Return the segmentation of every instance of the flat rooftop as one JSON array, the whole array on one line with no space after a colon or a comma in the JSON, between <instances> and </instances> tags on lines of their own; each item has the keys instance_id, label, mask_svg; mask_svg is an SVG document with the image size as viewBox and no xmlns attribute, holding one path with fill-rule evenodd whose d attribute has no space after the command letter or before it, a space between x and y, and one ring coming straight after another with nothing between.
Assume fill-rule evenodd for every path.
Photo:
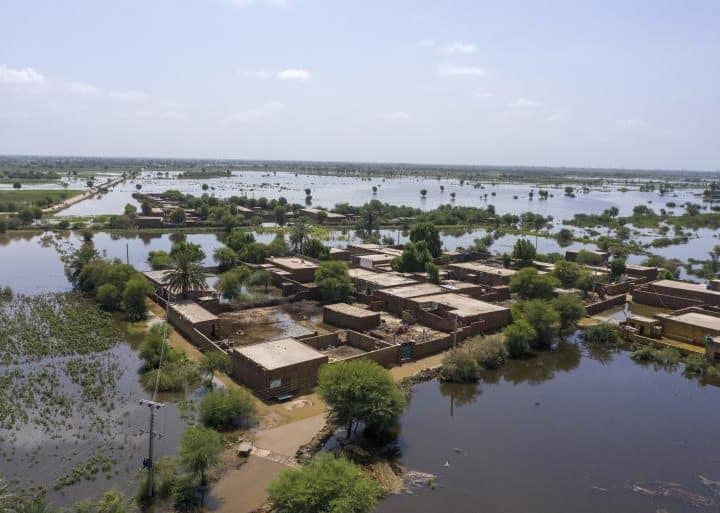
<instances>
[{"instance_id":1,"label":"flat rooftop","mask_svg":"<svg viewBox=\"0 0 720 513\"><path fill-rule=\"evenodd\" d=\"M383 290L384 293L395 297L404 298L411 298L441 293L443 290L440 286L430 283L424 282L422 283L416 283L412 285L399 287L394 287L388 290Z\"/></svg>"},{"instance_id":2,"label":"flat rooftop","mask_svg":"<svg viewBox=\"0 0 720 513\"><path fill-rule=\"evenodd\" d=\"M217 316L196 303L192 301L185 301L180 303L171 303L170 307L191 323L195 324L203 322L214 321L218 320Z\"/></svg>"},{"instance_id":3,"label":"flat rooftop","mask_svg":"<svg viewBox=\"0 0 720 513\"><path fill-rule=\"evenodd\" d=\"M651 282L650 285L654 286L678 289L679 290L691 291L700 293L704 293L714 295L720 295L720 292L715 291L708 289L706 285L702 284L691 283L674 280L658 280L660 281Z\"/></svg>"},{"instance_id":4,"label":"flat rooftop","mask_svg":"<svg viewBox=\"0 0 720 513\"><path fill-rule=\"evenodd\" d=\"M325 309L335 312L350 316L357 318L364 318L375 317L379 315L379 312L377 312L362 308L358 307L345 303L338 303L324 306Z\"/></svg>"},{"instance_id":5,"label":"flat rooftop","mask_svg":"<svg viewBox=\"0 0 720 513\"><path fill-rule=\"evenodd\" d=\"M356 255L357 258L365 260L368 260L372 262L388 262L395 258L397 255L388 254L384 253L370 253L368 254Z\"/></svg>"},{"instance_id":6,"label":"flat rooftop","mask_svg":"<svg viewBox=\"0 0 720 513\"><path fill-rule=\"evenodd\" d=\"M471 288L478 288L478 285L456 280L445 280L440 283L441 289L446 290L450 292Z\"/></svg>"},{"instance_id":7,"label":"flat rooftop","mask_svg":"<svg viewBox=\"0 0 720 513\"><path fill-rule=\"evenodd\" d=\"M449 268L455 267L475 272L490 274L495 274L501 276L513 276L517 271L512 269L508 269L500 267L491 266L477 262L465 262L459 263L450 264Z\"/></svg>"},{"instance_id":8,"label":"flat rooftop","mask_svg":"<svg viewBox=\"0 0 720 513\"><path fill-rule=\"evenodd\" d=\"M362 278L366 276L370 276L379 274L381 273L364 268L353 267L355 268L349 268L348 271L349 276L353 279L358 278Z\"/></svg>"},{"instance_id":9,"label":"flat rooftop","mask_svg":"<svg viewBox=\"0 0 720 513\"><path fill-rule=\"evenodd\" d=\"M386 272L372 272L367 274L358 276L355 278L357 279L383 289L388 288L394 288L409 285L418 284L417 280L396 273Z\"/></svg>"},{"instance_id":10,"label":"flat rooftop","mask_svg":"<svg viewBox=\"0 0 720 513\"><path fill-rule=\"evenodd\" d=\"M327 358L322 353L307 345L292 338L286 338L237 348L233 349L267 370L274 370L290 366L309 361Z\"/></svg>"},{"instance_id":11,"label":"flat rooftop","mask_svg":"<svg viewBox=\"0 0 720 513\"><path fill-rule=\"evenodd\" d=\"M705 314L698 312L689 312L678 315L671 315L667 316L668 319L699 327L708 329L720 332L720 317Z\"/></svg>"},{"instance_id":12,"label":"flat rooftop","mask_svg":"<svg viewBox=\"0 0 720 513\"><path fill-rule=\"evenodd\" d=\"M297 257L273 257L268 259L272 264L289 269L314 269L319 267L317 264L309 260Z\"/></svg>"},{"instance_id":13,"label":"flat rooftop","mask_svg":"<svg viewBox=\"0 0 720 513\"><path fill-rule=\"evenodd\" d=\"M451 293L426 296L416 300L422 303L436 303L450 308L453 313L461 317L471 317L487 313L502 311L507 311L508 308L498 305L478 300L467 296Z\"/></svg>"},{"instance_id":14,"label":"flat rooftop","mask_svg":"<svg viewBox=\"0 0 720 513\"><path fill-rule=\"evenodd\" d=\"M328 219L343 219L346 217L345 215L321 209L313 208L300 209L302 213L306 213L314 215L317 215L324 211Z\"/></svg>"},{"instance_id":15,"label":"flat rooftop","mask_svg":"<svg viewBox=\"0 0 720 513\"><path fill-rule=\"evenodd\" d=\"M648 323L648 324L661 322L658 319L638 314L631 314L627 316L627 320L633 320L639 322Z\"/></svg>"}]
</instances>

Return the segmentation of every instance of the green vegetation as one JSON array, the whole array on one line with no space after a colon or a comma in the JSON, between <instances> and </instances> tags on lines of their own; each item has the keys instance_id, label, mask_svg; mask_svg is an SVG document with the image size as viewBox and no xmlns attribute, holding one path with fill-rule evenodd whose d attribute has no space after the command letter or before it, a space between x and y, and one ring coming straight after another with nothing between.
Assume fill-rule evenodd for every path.
<instances>
[{"instance_id":1,"label":"green vegetation","mask_svg":"<svg viewBox=\"0 0 720 513\"><path fill-rule=\"evenodd\" d=\"M320 371L317 390L321 397L325 400L337 422L345 426L348 439L361 422L366 426L366 432L382 433L393 425L407 404L405 398L388 372L376 363L369 360L355 360L347 362L341 362L323 366Z\"/></svg>"},{"instance_id":2,"label":"green vegetation","mask_svg":"<svg viewBox=\"0 0 720 513\"><path fill-rule=\"evenodd\" d=\"M200 403L200 418L205 426L222 431L229 431L246 425L255 415L255 407L252 395L244 389L238 388L230 388L232 389L217 390L209 392L204 396Z\"/></svg>"},{"instance_id":3,"label":"green vegetation","mask_svg":"<svg viewBox=\"0 0 720 513\"><path fill-rule=\"evenodd\" d=\"M220 465L223 448L222 439L216 431L199 426L190 426L182 435L179 452L180 461L185 470L189 474L189 478L183 483L186 487L191 483L197 483L195 487L201 494L199 505L203 506L205 493L209 484L208 473ZM176 508L178 498L187 498L187 492L183 493L182 488L176 488Z\"/></svg>"},{"instance_id":4,"label":"green vegetation","mask_svg":"<svg viewBox=\"0 0 720 513\"><path fill-rule=\"evenodd\" d=\"M424 239L419 241L407 243L401 255L392 260L391 264L393 269L398 272L424 272L427 265L432 263L432 256Z\"/></svg>"},{"instance_id":5,"label":"green vegetation","mask_svg":"<svg viewBox=\"0 0 720 513\"><path fill-rule=\"evenodd\" d=\"M477 380L481 369L498 369L504 365L508 356L508 351L501 335L470 339L461 346L447 352L443 359L439 378L444 381L458 383L469 383Z\"/></svg>"},{"instance_id":6,"label":"green vegetation","mask_svg":"<svg viewBox=\"0 0 720 513\"><path fill-rule=\"evenodd\" d=\"M439 257L442 253L442 243L437 228L432 224L428 222L422 222L411 227L409 238L412 243L417 243L421 241L425 242L427 249L432 257L435 258Z\"/></svg>"},{"instance_id":7,"label":"green vegetation","mask_svg":"<svg viewBox=\"0 0 720 513\"><path fill-rule=\"evenodd\" d=\"M601 322L587 327L581 332L580 336L583 341L587 343L603 346L614 346L618 344L619 338L618 329L614 324L607 322Z\"/></svg>"},{"instance_id":8,"label":"green vegetation","mask_svg":"<svg viewBox=\"0 0 720 513\"><path fill-rule=\"evenodd\" d=\"M343 458L337 458L330 454L322 454L312 459L310 463L298 469L289 469L284 471L268 490L273 510L279 513L366 513L374 509L381 494L379 486L370 478L365 475L358 466Z\"/></svg>"},{"instance_id":9,"label":"green vegetation","mask_svg":"<svg viewBox=\"0 0 720 513\"><path fill-rule=\"evenodd\" d=\"M348 300L352 295L354 291L354 287L349 275L347 264L341 261L326 261L321 264L315 273L315 282L319 288L322 300L326 302L343 302Z\"/></svg>"},{"instance_id":10,"label":"green vegetation","mask_svg":"<svg viewBox=\"0 0 720 513\"><path fill-rule=\"evenodd\" d=\"M179 242L174 245L170 254L173 261L173 265L165 274L167 289L174 293L179 292L183 298L187 298L190 291L195 290L203 290L206 286L206 274L198 263L206 257L199 245L183 242Z\"/></svg>"},{"instance_id":11,"label":"green vegetation","mask_svg":"<svg viewBox=\"0 0 720 513\"><path fill-rule=\"evenodd\" d=\"M532 266L532 262L536 256L536 249L530 241L526 239L518 239L515 244L513 249L512 256L518 263L519 268Z\"/></svg>"},{"instance_id":12,"label":"green vegetation","mask_svg":"<svg viewBox=\"0 0 720 513\"><path fill-rule=\"evenodd\" d=\"M552 298L554 289L560 285L560 281L548 274L540 274L534 267L526 267L521 269L511 278L510 285L510 291L519 295L522 300L534 299L548 299Z\"/></svg>"},{"instance_id":13,"label":"green vegetation","mask_svg":"<svg viewBox=\"0 0 720 513\"><path fill-rule=\"evenodd\" d=\"M144 361L142 381L147 388L152 389L156 386L159 392L179 392L197 384L200 377L197 367L188 359L184 352L178 351L167 343L165 330L170 330L166 324L155 324L146 334L140 347L140 356Z\"/></svg>"},{"instance_id":14,"label":"green vegetation","mask_svg":"<svg viewBox=\"0 0 720 513\"><path fill-rule=\"evenodd\" d=\"M540 350L549 348L553 342L554 332L554 327L559 319L559 315L552 305L545 301L540 299L532 299L534 300L520 301L516 302L512 307L512 316L513 320L523 319L529 323L533 328L536 336L529 344L533 349Z\"/></svg>"},{"instance_id":15,"label":"green vegetation","mask_svg":"<svg viewBox=\"0 0 720 513\"><path fill-rule=\"evenodd\" d=\"M503 332L505 338L507 351L510 358L523 358L529 355L531 351L531 346L537 338L537 334L534 328L525 319L521 318L512 322Z\"/></svg>"},{"instance_id":16,"label":"green vegetation","mask_svg":"<svg viewBox=\"0 0 720 513\"><path fill-rule=\"evenodd\" d=\"M586 315L586 311L582 301L576 294L563 294L552 300L552 308L558 313L558 327L559 335L561 339L568 333L572 331L576 328L578 322Z\"/></svg>"},{"instance_id":17,"label":"green vegetation","mask_svg":"<svg viewBox=\"0 0 720 513\"><path fill-rule=\"evenodd\" d=\"M34 207L45 208L50 207L82 192L79 190L73 190L61 189L63 190L49 189L45 190L39 189L27 189L19 190L0 190L0 212L13 212L18 211L26 207Z\"/></svg>"}]
</instances>

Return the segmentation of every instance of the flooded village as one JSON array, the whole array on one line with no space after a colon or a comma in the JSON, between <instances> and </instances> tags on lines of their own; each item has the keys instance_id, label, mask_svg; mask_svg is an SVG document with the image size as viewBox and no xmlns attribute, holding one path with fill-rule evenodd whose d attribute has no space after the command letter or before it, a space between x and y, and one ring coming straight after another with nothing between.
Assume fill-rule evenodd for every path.
<instances>
[{"instance_id":1,"label":"flooded village","mask_svg":"<svg viewBox=\"0 0 720 513\"><path fill-rule=\"evenodd\" d=\"M75 511L79 500L120 501L132 508L164 510L269 511L298 493L292 482L329 472L353 481L377 511L471 511L478 503L508 511L553 510L552 488L579 512L610 508L669 512L715 508L720 498L720 471L712 444L720 373L720 280L716 266L718 216L711 181L645 180L564 177L558 185L499 179L422 178L415 186L413 207L384 194L407 178L322 177L325 189L316 188L321 175L276 173L232 172L217 178L165 178L165 172L129 167L122 176L112 175L78 199L24 221L17 209L4 213L0 246L3 291L0 366L4 405L0 412L3 481L25 502ZM332 193L333 180L365 197L360 204L318 205L314 197ZM600 198L629 193L641 203L615 208ZM664 246L652 244L671 226L686 237ZM554 199L563 203L561 219L549 215ZM305 197L295 204L285 197Z\"/></svg>"}]
</instances>

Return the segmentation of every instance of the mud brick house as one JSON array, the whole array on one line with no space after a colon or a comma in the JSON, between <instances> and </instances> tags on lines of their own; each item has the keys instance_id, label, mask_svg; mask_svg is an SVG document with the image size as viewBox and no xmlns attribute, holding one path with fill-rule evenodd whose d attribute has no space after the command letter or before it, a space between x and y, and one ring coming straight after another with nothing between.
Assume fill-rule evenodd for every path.
<instances>
[{"instance_id":1,"label":"mud brick house","mask_svg":"<svg viewBox=\"0 0 720 513\"><path fill-rule=\"evenodd\" d=\"M508 285L512 277L516 272L515 270L491 266L477 262L464 262L460 263L449 264L448 269L452 271L455 277L459 280L478 284L482 284L491 286Z\"/></svg>"},{"instance_id":2,"label":"mud brick house","mask_svg":"<svg viewBox=\"0 0 720 513\"><path fill-rule=\"evenodd\" d=\"M633 291L633 300L642 304L646 304L668 308L677 309L704 304L712 306L720 306L720 291L716 291L709 288L705 285L672 280L659 280L639 287Z\"/></svg>"},{"instance_id":3,"label":"mud brick house","mask_svg":"<svg viewBox=\"0 0 720 513\"><path fill-rule=\"evenodd\" d=\"M324 306L323 311L323 321L328 324L343 328L348 328L357 331L367 331L377 327L380 323L380 313L350 305L345 303L338 303Z\"/></svg>"},{"instance_id":4,"label":"mud brick house","mask_svg":"<svg viewBox=\"0 0 720 513\"><path fill-rule=\"evenodd\" d=\"M232 349L228 352L231 358L233 378L248 387L261 399L283 399L297 394L310 393L317 383L319 368L328 361L328 356L294 338L286 338Z\"/></svg>"},{"instance_id":5,"label":"mud brick house","mask_svg":"<svg viewBox=\"0 0 720 513\"><path fill-rule=\"evenodd\" d=\"M409 300L416 297L425 296L442 293L443 289L439 285L425 282L405 286L382 289L375 291L374 295L381 303L382 309L399 316L410 305Z\"/></svg>"},{"instance_id":6,"label":"mud brick house","mask_svg":"<svg viewBox=\"0 0 720 513\"><path fill-rule=\"evenodd\" d=\"M309 260L297 257L274 257L267 260L274 267L268 270L272 273L274 268L278 269L283 272L275 274L282 277L301 283L308 283L314 281L315 271L318 269L319 265Z\"/></svg>"},{"instance_id":7,"label":"mud brick house","mask_svg":"<svg viewBox=\"0 0 720 513\"><path fill-rule=\"evenodd\" d=\"M409 309L418 319L422 323L434 328L443 330L454 329L456 318L458 327L466 326L480 322L479 327L483 332L494 331L502 328L510 323L510 308L478 300L465 295L450 293L441 294L418 297L409 300ZM445 322L437 322L437 318L441 319Z\"/></svg>"},{"instance_id":8,"label":"mud brick house","mask_svg":"<svg viewBox=\"0 0 720 513\"><path fill-rule=\"evenodd\" d=\"M720 313L713 312L694 307L690 307L667 314L656 314L656 318L662 322L662 330L664 336L685 342L691 343L704 346L706 339L720 336Z\"/></svg>"}]
</instances>

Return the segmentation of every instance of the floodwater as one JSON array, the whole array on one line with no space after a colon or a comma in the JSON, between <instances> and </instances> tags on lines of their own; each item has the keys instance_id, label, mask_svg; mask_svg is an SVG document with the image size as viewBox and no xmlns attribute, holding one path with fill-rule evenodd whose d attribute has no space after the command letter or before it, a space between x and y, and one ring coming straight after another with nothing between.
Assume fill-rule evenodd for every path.
<instances>
[{"instance_id":1,"label":"floodwater","mask_svg":"<svg viewBox=\"0 0 720 513\"><path fill-rule=\"evenodd\" d=\"M594 513L599 511L656 512L718 511L718 483L707 482L720 480L720 458L717 451L717 427L720 422L720 388L700 385L697 380L684 377L680 370L666 370L632 362L628 352L591 351L570 342L557 352L541 354L538 358L511 363L499 372L489 373L478 385L448 385L434 381L414 386L411 403L402 420L400 463L408 468L437 475L434 487L418 487L409 494L391 496L381 502L378 513L417 513L446 511L456 513L510 513L571 511L579 513Z\"/></svg>"},{"instance_id":2,"label":"floodwater","mask_svg":"<svg viewBox=\"0 0 720 513\"><path fill-rule=\"evenodd\" d=\"M179 179L176 172L170 172L168 179L146 172L137 178L118 185L106 194L77 204L59 213L60 216L89 216L103 214L120 214L127 203L140 206L132 197L139 184L143 193L159 193L172 189L195 195L206 193L222 198L234 195L270 199L284 197L291 203L305 204L305 189L311 189L312 205L331 208L341 201L354 205L361 205L373 199L398 205L405 205L423 209L433 209L443 204L470 206L484 206L493 204L499 214L532 211L561 220L571 218L575 212L598 213L613 206L619 207L621 215L630 214L634 205L652 203L659 208L669 201L681 204L687 201L700 202L696 195L700 190L681 190L661 196L656 192L641 192L636 189L619 193L618 186L594 188L587 195L579 192L575 198L564 195L564 183L558 187L545 187L553 197L540 201L536 193L532 200L528 197L531 190L537 193L538 187L532 184L501 183L493 185L487 181L477 188L470 181L462 185L455 179L430 179L414 177L366 179L342 176L309 175L280 172L275 174L255 171L235 172L229 177L206 179ZM424 189L428 192L423 200L420 191ZM203 192L202 185L208 185L208 190ZM373 193L372 186L377 186L377 193Z\"/></svg>"},{"instance_id":3,"label":"floodwater","mask_svg":"<svg viewBox=\"0 0 720 513\"><path fill-rule=\"evenodd\" d=\"M128 341L121 341L116 347L95 355L48 358L24 366L56 372L59 378L59 387L51 392L72 398L71 414L56 417L51 436L38 424L31 420L19 429L0 429L0 474L19 489L42 484L47 490L46 499L55 506L67 506L78 500L96 498L109 489L119 489L130 495L134 493L143 460L147 455L149 411L147 406L140 405L139 400L151 397L139 381L140 358ZM111 406L107 411L94 401L83 401L80 389L63 370L64 363L70 359L95 360L118 366L118 376L115 392L105 390ZM161 436L155 441L155 458L160 458L174 454L186 424L176 403L166 400L166 406L155 413L155 432ZM83 467L86 461L99 457L104 458L99 466L109 465L104 469L92 473L73 484L56 490L53 485L60 479ZM0 375L10 371L14 366L0 365ZM41 401L49 401L48 397L43 396Z\"/></svg>"}]
</instances>

